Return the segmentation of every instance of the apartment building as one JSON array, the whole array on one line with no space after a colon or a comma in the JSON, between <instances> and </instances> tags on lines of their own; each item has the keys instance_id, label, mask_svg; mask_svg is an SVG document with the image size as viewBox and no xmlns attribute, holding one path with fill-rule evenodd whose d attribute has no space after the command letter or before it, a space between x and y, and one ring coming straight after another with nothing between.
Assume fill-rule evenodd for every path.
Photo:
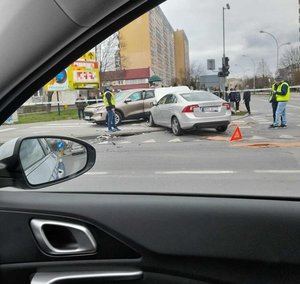
<instances>
[{"instance_id":1,"label":"apartment building","mask_svg":"<svg viewBox=\"0 0 300 284\"><path fill-rule=\"evenodd\" d=\"M189 83L189 73L190 68L189 55L189 45L187 37L184 31L182 30L178 30L174 32L174 37L175 59L176 81L176 83L180 85Z\"/></svg>"}]
</instances>

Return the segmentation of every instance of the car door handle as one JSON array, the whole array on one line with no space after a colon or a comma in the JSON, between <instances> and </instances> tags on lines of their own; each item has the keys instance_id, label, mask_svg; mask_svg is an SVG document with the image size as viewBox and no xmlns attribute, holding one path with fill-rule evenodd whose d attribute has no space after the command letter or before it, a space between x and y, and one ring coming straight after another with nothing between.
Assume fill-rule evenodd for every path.
<instances>
[{"instance_id":1,"label":"car door handle","mask_svg":"<svg viewBox=\"0 0 300 284\"><path fill-rule=\"evenodd\" d=\"M30 223L32 231L41 249L45 252L49 254L57 256L62 255L68 255L89 254L97 252L97 244L94 238L89 229L84 226L67 222L63 222L59 221L38 219L33 219Z\"/></svg>"},{"instance_id":2,"label":"car door handle","mask_svg":"<svg viewBox=\"0 0 300 284\"><path fill-rule=\"evenodd\" d=\"M86 281L99 280L99 281L104 280L109 281L136 280L142 278L143 272L139 270L132 268L125 269L115 270L91 271L64 272L39 272L34 275L31 281L31 284L51 284L68 282L72 280L74 281L78 281L82 280Z\"/></svg>"}]
</instances>

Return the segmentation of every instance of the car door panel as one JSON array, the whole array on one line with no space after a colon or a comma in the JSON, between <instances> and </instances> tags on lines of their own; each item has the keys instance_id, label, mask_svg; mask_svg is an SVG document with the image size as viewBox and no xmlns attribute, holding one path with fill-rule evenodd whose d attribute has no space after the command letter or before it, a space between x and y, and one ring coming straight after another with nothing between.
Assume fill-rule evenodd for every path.
<instances>
[{"instance_id":1,"label":"car door panel","mask_svg":"<svg viewBox=\"0 0 300 284\"><path fill-rule=\"evenodd\" d=\"M191 196L136 195L61 193L29 192L0 192L0 227L5 228L0 235L1 283L30 283L29 279L36 272L79 271L102 271L109 268L112 272L120 268L136 269L143 272L143 278L130 281L145 283L191 283L245 283L241 279L251 279L252 283L259 283L260 277L270 277L279 273L291 279L299 274L300 254L298 213L300 209L297 202L274 200L243 199ZM88 227L97 242L99 250L93 255L54 256L43 252L38 245L30 227L30 222L33 218L70 222ZM279 278L271 283L281 283ZM258 275L252 271L259 271Z\"/></svg>"}]
</instances>

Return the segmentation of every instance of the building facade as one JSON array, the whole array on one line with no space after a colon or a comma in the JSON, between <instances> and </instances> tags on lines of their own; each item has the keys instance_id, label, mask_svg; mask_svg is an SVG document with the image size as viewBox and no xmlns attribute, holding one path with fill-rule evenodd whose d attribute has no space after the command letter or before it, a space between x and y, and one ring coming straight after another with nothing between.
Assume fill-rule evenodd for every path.
<instances>
[{"instance_id":1,"label":"building facade","mask_svg":"<svg viewBox=\"0 0 300 284\"><path fill-rule=\"evenodd\" d=\"M189 53L189 45L187 37L184 31L182 30L178 30L174 32L174 37L175 57L175 61L176 79L176 83L180 85L185 85L189 81L190 71L189 73L190 68Z\"/></svg>"},{"instance_id":2,"label":"building facade","mask_svg":"<svg viewBox=\"0 0 300 284\"><path fill-rule=\"evenodd\" d=\"M154 74L159 76L162 80L162 85L169 86L174 83L175 75L175 62L174 39L174 30L163 13L159 6L146 13L126 26L119 31L120 51L121 65L123 69L134 69L150 67Z\"/></svg>"}]
</instances>

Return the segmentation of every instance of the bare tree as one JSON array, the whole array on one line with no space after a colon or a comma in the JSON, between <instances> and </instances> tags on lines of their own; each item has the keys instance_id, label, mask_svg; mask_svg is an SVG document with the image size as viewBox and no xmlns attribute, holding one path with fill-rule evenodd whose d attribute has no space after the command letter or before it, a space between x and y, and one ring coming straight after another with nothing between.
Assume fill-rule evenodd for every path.
<instances>
[{"instance_id":1,"label":"bare tree","mask_svg":"<svg viewBox=\"0 0 300 284\"><path fill-rule=\"evenodd\" d=\"M116 63L115 59L115 55L119 48L118 33L115 33L109 37L98 45L97 48L97 54L98 54L100 58L97 58L100 65L100 72L104 72L111 71L116 69L115 63Z\"/></svg>"},{"instance_id":2,"label":"bare tree","mask_svg":"<svg viewBox=\"0 0 300 284\"><path fill-rule=\"evenodd\" d=\"M268 65L263 58L259 63L258 66L257 70L256 87L259 88L269 87L270 83L270 79L272 76L272 74Z\"/></svg>"},{"instance_id":3,"label":"bare tree","mask_svg":"<svg viewBox=\"0 0 300 284\"><path fill-rule=\"evenodd\" d=\"M97 60L98 60L100 68L100 75L101 79L105 78L110 81L114 79L109 77L113 76L113 72L108 72L111 71L121 70L126 68L126 57L121 55L120 49L124 48L125 44L120 40L119 33L117 32L112 35L102 42L96 47L98 56ZM104 75L105 72L105 77Z\"/></svg>"},{"instance_id":4,"label":"bare tree","mask_svg":"<svg viewBox=\"0 0 300 284\"><path fill-rule=\"evenodd\" d=\"M287 49L281 58L281 64L283 67L283 69L281 69L281 74L286 75L289 79L291 84L300 84L300 47L292 47L289 49Z\"/></svg>"},{"instance_id":5,"label":"bare tree","mask_svg":"<svg viewBox=\"0 0 300 284\"><path fill-rule=\"evenodd\" d=\"M192 63L191 61L189 79L189 85L193 87L195 89L199 89L200 80L200 76L204 74L205 73L205 69L201 63L196 61L193 61Z\"/></svg>"}]
</instances>

